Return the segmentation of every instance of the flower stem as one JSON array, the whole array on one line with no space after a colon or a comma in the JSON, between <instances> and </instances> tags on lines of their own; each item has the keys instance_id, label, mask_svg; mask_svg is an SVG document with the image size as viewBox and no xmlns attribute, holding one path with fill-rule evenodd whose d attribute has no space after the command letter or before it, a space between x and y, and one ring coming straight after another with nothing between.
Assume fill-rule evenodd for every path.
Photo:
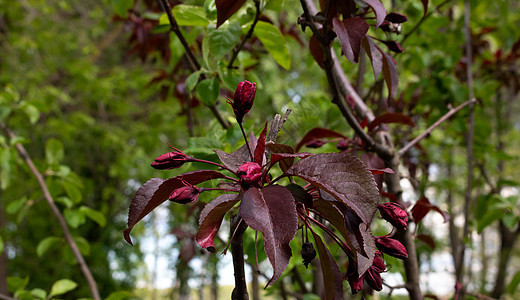
<instances>
[{"instance_id":1,"label":"flower stem","mask_svg":"<svg viewBox=\"0 0 520 300\"><path fill-rule=\"evenodd\" d=\"M240 124L239 122L239 126L240 128L245 141L247 148L248 149L251 160L252 161L254 161L253 155L251 149L249 145L249 143L244 130L241 122Z\"/></svg>"}]
</instances>

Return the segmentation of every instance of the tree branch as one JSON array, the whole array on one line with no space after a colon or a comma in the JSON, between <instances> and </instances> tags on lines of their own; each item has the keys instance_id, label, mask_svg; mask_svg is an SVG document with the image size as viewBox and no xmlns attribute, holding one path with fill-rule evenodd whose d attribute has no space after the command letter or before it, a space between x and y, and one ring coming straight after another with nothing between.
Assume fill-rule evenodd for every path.
<instances>
[{"instance_id":1,"label":"tree branch","mask_svg":"<svg viewBox=\"0 0 520 300\"><path fill-rule=\"evenodd\" d=\"M470 104L470 110L469 125L466 144L467 166L467 178L465 195L464 200L464 222L462 236L462 241L465 241L468 236L469 230L469 217L470 207L472 203L472 195L471 195L473 180L473 151L474 131L475 123L474 104ZM465 37L466 67L467 85L470 99L474 99L473 84L472 61L471 29L470 28L470 4L469 0L464 0L464 17ZM465 289L463 284L464 268L465 245L463 244L459 249L459 256L458 265L455 265L456 284L462 284L462 288L460 291L461 298L464 298L464 293ZM456 289L455 299L457 299L458 293Z\"/></svg>"},{"instance_id":2,"label":"tree branch","mask_svg":"<svg viewBox=\"0 0 520 300\"><path fill-rule=\"evenodd\" d=\"M44 197L58 221L61 227L65 237L83 273L83 274L89 285L93 299L97 300L101 299L99 293L96 282L93 277L88 266L85 261L78 247L71 234L65 219L56 205L51 194L50 193L43 177L34 164L27 151L21 143L16 143L15 146L20 156L25 162L33 174L36 178ZM11 140L15 138L15 134L3 123L0 122L0 128L2 128Z\"/></svg>"},{"instance_id":3,"label":"tree branch","mask_svg":"<svg viewBox=\"0 0 520 300\"><path fill-rule=\"evenodd\" d=\"M248 39L250 39L254 31L254 29L260 17L260 12L261 14L260 7L260 2L259 0L255 0L255 4L256 12L254 20L249 30L246 35L242 40L238 47L234 49L232 56L228 64L227 68L229 69L233 68L233 64L238 54L241 50Z\"/></svg>"},{"instance_id":4,"label":"tree branch","mask_svg":"<svg viewBox=\"0 0 520 300\"><path fill-rule=\"evenodd\" d=\"M7 295L1 294L0 295L0 299L5 300L17 300L14 298L12 298Z\"/></svg>"},{"instance_id":5,"label":"tree branch","mask_svg":"<svg viewBox=\"0 0 520 300\"><path fill-rule=\"evenodd\" d=\"M247 225L238 214L233 216L230 221L231 225L231 244L230 244L232 255L234 270L235 283L235 287L232 293L232 300L247 300L249 299L245 277L244 263L243 240L243 235L246 229L247 229Z\"/></svg>"},{"instance_id":6,"label":"tree branch","mask_svg":"<svg viewBox=\"0 0 520 300\"><path fill-rule=\"evenodd\" d=\"M181 42L186 53L189 66L192 71L195 72L201 69L201 66L192 50L183 35L172 13L171 8L167 0L157 0L158 3L162 10L167 14L170 24L170 31L174 32ZM216 107L216 105L208 106L220 124L224 129L230 128L230 124L224 119ZM204 74L200 77L205 78Z\"/></svg>"},{"instance_id":7,"label":"tree branch","mask_svg":"<svg viewBox=\"0 0 520 300\"><path fill-rule=\"evenodd\" d=\"M438 126L449 118L460 110L468 105L469 105L473 104L477 102L477 100L473 98L473 99L467 101L463 103L455 108L451 108L448 112L433 124L427 129L418 136L408 143L408 144L398 151L398 153L400 156L404 155L407 151L421 140L430 134Z\"/></svg>"}]
</instances>

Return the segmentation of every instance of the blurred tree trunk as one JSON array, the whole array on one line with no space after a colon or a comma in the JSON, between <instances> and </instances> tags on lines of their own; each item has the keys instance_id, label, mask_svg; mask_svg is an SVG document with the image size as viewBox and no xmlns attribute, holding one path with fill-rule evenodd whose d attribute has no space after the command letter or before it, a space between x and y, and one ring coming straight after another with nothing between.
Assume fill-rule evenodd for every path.
<instances>
[{"instance_id":1,"label":"blurred tree trunk","mask_svg":"<svg viewBox=\"0 0 520 300\"><path fill-rule=\"evenodd\" d=\"M515 242L518 235L518 231L512 231L507 228L501 220L499 226L501 243L500 248L499 259L497 269L498 267L498 274L496 275L496 279L492 295L493 298L500 299L504 291L505 282L507 274L507 270Z\"/></svg>"},{"instance_id":2,"label":"blurred tree trunk","mask_svg":"<svg viewBox=\"0 0 520 300\"><path fill-rule=\"evenodd\" d=\"M8 294L7 283L7 278L8 274L7 265L8 261L7 260L7 256L5 246L5 240L4 243L4 248L1 254L0 255L0 294L6 295L10 295ZM5 223L3 205L1 201L1 196L0 198L0 232L2 232L5 227Z\"/></svg>"},{"instance_id":3,"label":"blurred tree trunk","mask_svg":"<svg viewBox=\"0 0 520 300\"><path fill-rule=\"evenodd\" d=\"M259 289L259 282L258 278L259 276L255 266L251 266L252 286L251 285L252 292L251 290L252 296L252 300L260 300Z\"/></svg>"}]
</instances>

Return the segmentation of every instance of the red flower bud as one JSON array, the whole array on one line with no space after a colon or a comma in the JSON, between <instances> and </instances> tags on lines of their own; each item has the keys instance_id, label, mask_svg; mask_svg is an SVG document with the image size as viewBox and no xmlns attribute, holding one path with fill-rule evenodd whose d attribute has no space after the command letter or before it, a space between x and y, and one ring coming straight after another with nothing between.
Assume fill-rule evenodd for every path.
<instances>
[{"instance_id":1,"label":"red flower bud","mask_svg":"<svg viewBox=\"0 0 520 300\"><path fill-rule=\"evenodd\" d=\"M408 221L408 217L406 212L399 204L392 202L387 202L378 205L378 208L383 219L384 219L394 226L406 230Z\"/></svg>"},{"instance_id":2,"label":"red flower bud","mask_svg":"<svg viewBox=\"0 0 520 300\"><path fill-rule=\"evenodd\" d=\"M233 103L229 99L227 103L231 104L236 117L238 123L242 123L243 118L249 111L252 108L255 96L256 90L256 83L252 83L248 81L240 82L235 91L234 96Z\"/></svg>"},{"instance_id":3,"label":"red flower bud","mask_svg":"<svg viewBox=\"0 0 520 300\"><path fill-rule=\"evenodd\" d=\"M406 248L398 240L387 237L379 237L375 239L376 245L379 250L391 256L401 259L407 258L408 256Z\"/></svg>"},{"instance_id":4,"label":"red flower bud","mask_svg":"<svg viewBox=\"0 0 520 300\"><path fill-rule=\"evenodd\" d=\"M368 285L377 291L381 291L382 289L382 279L379 273L371 267L367 271L364 276L364 278Z\"/></svg>"},{"instance_id":5,"label":"red flower bud","mask_svg":"<svg viewBox=\"0 0 520 300\"><path fill-rule=\"evenodd\" d=\"M182 204L186 204L191 203L197 200L200 193L200 190L195 186L189 184L175 190L170 194L169 199L170 201Z\"/></svg>"},{"instance_id":6,"label":"red flower bud","mask_svg":"<svg viewBox=\"0 0 520 300\"><path fill-rule=\"evenodd\" d=\"M161 170L168 170L177 168L181 167L184 163L188 162L193 161L193 158L187 155L179 150L174 148L176 151L169 152L161 155L154 160L151 165L153 168Z\"/></svg>"},{"instance_id":7,"label":"red flower bud","mask_svg":"<svg viewBox=\"0 0 520 300\"><path fill-rule=\"evenodd\" d=\"M381 255L376 253L374 257L373 264L370 268L371 268L378 272L379 273L383 272L386 270L386 266L383 259L382 259Z\"/></svg>"},{"instance_id":8,"label":"red flower bud","mask_svg":"<svg viewBox=\"0 0 520 300\"><path fill-rule=\"evenodd\" d=\"M259 186L259 183L263 174L262 173L262 169L260 165L254 162L247 162L242 165L238 168L237 174L242 182L245 189L252 185Z\"/></svg>"}]
</instances>

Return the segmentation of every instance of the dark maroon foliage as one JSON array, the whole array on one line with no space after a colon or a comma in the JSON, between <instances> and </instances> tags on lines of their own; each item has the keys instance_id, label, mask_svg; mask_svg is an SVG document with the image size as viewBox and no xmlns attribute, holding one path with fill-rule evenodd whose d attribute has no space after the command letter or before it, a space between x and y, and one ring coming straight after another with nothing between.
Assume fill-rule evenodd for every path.
<instances>
[{"instance_id":1,"label":"dark maroon foliage","mask_svg":"<svg viewBox=\"0 0 520 300\"><path fill-rule=\"evenodd\" d=\"M388 14L387 14L385 18L386 21L393 23L403 23L407 21L408 19L409 18L405 15L393 12L392 12Z\"/></svg>"},{"instance_id":2,"label":"dark maroon foliage","mask_svg":"<svg viewBox=\"0 0 520 300\"><path fill-rule=\"evenodd\" d=\"M420 223L422 219L426 216L430 210L432 210L436 211L442 215L446 223L449 219L449 214L445 211L441 210L438 206L432 205L429 200L425 197L424 197L420 199L416 202L416 203L411 210L412 216L414 220L415 223Z\"/></svg>"},{"instance_id":3,"label":"dark maroon foliage","mask_svg":"<svg viewBox=\"0 0 520 300\"><path fill-rule=\"evenodd\" d=\"M221 25L228 19L237 11L241 8L246 1L247 0L215 0L215 4L217 9L217 28Z\"/></svg>"},{"instance_id":4,"label":"dark maroon foliage","mask_svg":"<svg viewBox=\"0 0 520 300\"><path fill-rule=\"evenodd\" d=\"M253 105L254 100L256 91L256 83L252 83L248 81L244 81L239 83L239 84L235 91L233 101L229 100L228 99L228 103L232 105L236 118L238 123L241 124L244 116L249 112Z\"/></svg>"},{"instance_id":5,"label":"dark maroon foliage","mask_svg":"<svg viewBox=\"0 0 520 300\"><path fill-rule=\"evenodd\" d=\"M379 125L381 124L396 123L407 125L408 125L414 128L415 124L413 121L410 116L405 115L401 113L386 113L384 114L379 116L374 119L368 126L369 131L373 130L375 128Z\"/></svg>"},{"instance_id":6,"label":"dark maroon foliage","mask_svg":"<svg viewBox=\"0 0 520 300\"><path fill-rule=\"evenodd\" d=\"M361 48L361 42L364 37L368 31L369 26L365 19L356 17L352 18L345 19L341 22L337 16L333 20L333 28L337 35L344 54L347 59L352 62L358 62L358 60Z\"/></svg>"},{"instance_id":7,"label":"dark maroon foliage","mask_svg":"<svg viewBox=\"0 0 520 300\"><path fill-rule=\"evenodd\" d=\"M319 127L311 129L309 132L308 131L305 135L297 145L295 149L296 152L298 152L304 144L305 145L314 140L317 140L325 138L346 138L345 136L340 133L337 132L329 129L323 128L317 128Z\"/></svg>"},{"instance_id":8,"label":"dark maroon foliage","mask_svg":"<svg viewBox=\"0 0 520 300\"><path fill-rule=\"evenodd\" d=\"M376 237L375 240L377 248L382 252L391 256L402 259L407 258L408 256L406 248L402 245L402 243L395 239L389 237L383 236L385 237Z\"/></svg>"},{"instance_id":9,"label":"dark maroon foliage","mask_svg":"<svg viewBox=\"0 0 520 300\"><path fill-rule=\"evenodd\" d=\"M319 148L325 144L326 144L326 142L322 140L317 139L315 140L314 140L305 144L306 147L311 148Z\"/></svg>"},{"instance_id":10,"label":"dark maroon foliage","mask_svg":"<svg viewBox=\"0 0 520 300\"><path fill-rule=\"evenodd\" d=\"M383 219L384 219L394 226L406 230L408 222L408 217L406 212L399 204L392 202L386 202L388 203L383 203L378 206L378 208Z\"/></svg>"},{"instance_id":11,"label":"dark maroon foliage","mask_svg":"<svg viewBox=\"0 0 520 300\"><path fill-rule=\"evenodd\" d=\"M398 42L394 41L382 41L388 48L390 50L397 53L402 53L404 51L402 47Z\"/></svg>"}]
</instances>

